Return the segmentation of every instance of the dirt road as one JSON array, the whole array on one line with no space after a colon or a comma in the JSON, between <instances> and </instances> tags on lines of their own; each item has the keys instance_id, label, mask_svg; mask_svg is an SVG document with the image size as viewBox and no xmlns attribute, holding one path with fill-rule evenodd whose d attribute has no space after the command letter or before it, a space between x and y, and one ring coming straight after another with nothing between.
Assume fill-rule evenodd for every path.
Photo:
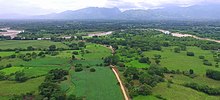
<instances>
[{"instance_id":1,"label":"dirt road","mask_svg":"<svg viewBox=\"0 0 220 100\"><path fill-rule=\"evenodd\" d=\"M117 67L116 67L112 65L110 65L112 69L112 70L114 73L119 83L121 89L124 96L124 98L125 100L129 100L129 98L126 91L124 86L119 76L119 71L118 73Z\"/></svg>"},{"instance_id":2,"label":"dirt road","mask_svg":"<svg viewBox=\"0 0 220 100\"><path fill-rule=\"evenodd\" d=\"M111 68L113 72L116 77L119 84L122 92L125 100L130 100L128 95L125 89L125 86L124 86L122 81L120 77L120 74L116 66L110 65ZM111 46L102 45L110 49L112 53L113 56L115 52L115 51L113 47Z\"/></svg>"}]
</instances>

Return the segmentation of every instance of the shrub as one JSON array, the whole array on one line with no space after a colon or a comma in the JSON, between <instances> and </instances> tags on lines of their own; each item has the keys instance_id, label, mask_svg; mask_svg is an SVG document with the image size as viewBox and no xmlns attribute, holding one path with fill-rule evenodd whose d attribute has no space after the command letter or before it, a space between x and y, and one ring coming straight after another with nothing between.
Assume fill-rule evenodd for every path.
<instances>
[{"instance_id":1,"label":"shrub","mask_svg":"<svg viewBox=\"0 0 220 100\"><path fill-rule=\"evenodd\" d=\"M83 68L77 67L76 69L75 67L75 72L79 72L83 71Z\"/></svg>"},{"instance_id":2,"label":"shrub","mask_svg":"<svg viewBox=\"0 0 220 100\"><path fill-rule=\"evenodd\" d=\"M194 56L196 55L192 52L187 52L187 56Z\"/></svg>"},{"instance_id":3,"label":"shrub","mask_svg":"<svg viewBox=\"0 0 220 100\"><path fill-rule=\"evenodd\" d=\"M97 70L95 68L91 68L90 71L91 72L95 72Z\"/></svg>"},{"instance_id":4,"label":"shrub","mask_svg":"<svg viewBox=\"0 0 220 100\"><path fill-rule=\"evenodd\" d=\"M209 69L209 70L206 71L206 76L213 79L218 80L220 80L220 71L217 71Z\"/></svg>"},{"instance_id":5,"label":"shrub","mask_svg":"<svg viewBox=\"0 0 220 100\"><path fill-rule=\"evenodd\" d=\"M199 56L199 59L205 59L205 56Z\"/></svg>"}]
</instances>

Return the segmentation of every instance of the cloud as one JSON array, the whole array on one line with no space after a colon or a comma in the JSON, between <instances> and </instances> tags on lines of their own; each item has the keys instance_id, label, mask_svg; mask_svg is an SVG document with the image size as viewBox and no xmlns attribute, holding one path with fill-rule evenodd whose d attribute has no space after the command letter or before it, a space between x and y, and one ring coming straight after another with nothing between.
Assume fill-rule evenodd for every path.
<instances>
[{"instance_id":1,"label":"cloud","mask_svg":"<svg viewBox=\"0 0 220 100\"><path fill-rule=\"evenodd\" d=\"M0 0L1 5L0 8L1 9L0 13L10 13L29 14L42 14L56 12L61 12L67 10L75 10L88 7L117 7L121 9L121 10L136 9L145 9L156 8L161 7L165 5L171 5L184 6L197 4L218 2L220 1L214 0Z\"/></svg>"}]
</instances>

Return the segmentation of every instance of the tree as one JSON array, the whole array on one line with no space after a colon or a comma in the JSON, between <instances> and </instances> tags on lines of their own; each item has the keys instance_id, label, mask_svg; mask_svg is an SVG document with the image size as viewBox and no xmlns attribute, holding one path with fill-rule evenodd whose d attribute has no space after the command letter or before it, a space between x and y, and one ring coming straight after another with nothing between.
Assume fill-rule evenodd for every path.
<instances>
[{"instance_id":1,"label":"tree","mask_svg":"<svg viewBox=\"0 0 220 100\"><path fill-rule=\"evenodd\" d=\"M147 57L143 57L139 59L140 64L141 63L145 63L150 64L151 62L149 58Z\"/></svg>"},{"instance_id":2,"label":"tree","mask_svg":"<svg viewBox=\"0 0 220 100\"><path fill-rule=\"evenodd\" d=\"M60 89L59 85L56 84L51 82L46 82L42 83L39 87L39 93L45 97L46 97L50 100L50 99L52 96L53 95L57 92L61 90Z\"/></svg>"},{"instance_id":3,"label":"tree","mask_svg":"<svg viewBox=\"0 0 220 100\"><path fill-rule=\"evenodd\" d=\"M28 46L27 49L29 51L31 51L35 49L31 46Z\"/></svg>"},{"instance_id":4,"label":"tree","mask_svg":"<svg viewBox=\"0 0 220 100\"><path fill-rule=\"evenodd\" d=\"M194 74L194 72L191 68L189 71L190 74Z\"/></svg>"},{"instance_id":5,"label":"tree","mask_svg":"<svg viewBox=\"0 0 220 100\"><path fill-rule=\"evenodd\" d=\"M5 66L7 68L12 67L12 63L11 65L10 63Z\"/></svg>"},{"instance_id":6,"label":"tree","mask_svg":"<svg viewBox=\"0 0 220 100\"><path fill-rule=\"evenodd\" d=\"M56 46L55 45L51 45L50 47L49 45L49 51L55 51L56 50Z\"/></svg>"},{"instance_id":7,"label":"tree","mask_svg":"<svg viewBox=\"0 0 220 100\"><path fill-rule=\"evenodd\" d=\"M15 73L15 81L20 82L24 82L29 78L26 77L24 72L23 71L19 71Z\"/></svg>"},{"instance_id":8,"label":"tree","mask_svg":"<svg viewBox=\"0 0 220 100\"><path fill-rule=\"evenodd\" d=\"M159 58L158 60L157 58L155 61L156 64L159 64L160 62Z\"/></svg>"},{"instance_id":9,"label":"tree","mask_svg":"<svg viewBox=\"0 0 220 100\"><path fill-rule=\"evenodd\" d=\"M217 71L209 69L206 71L206 76L213 79L218 80L220 80L220 71Z\"/></svg>"},{"instance_id":10,"label":"tree","mask_svg":"<svg viewBox=\"0 0 220 100\"><path fill-rule=\"evenodd\" d=\"M83 68L79 67L77 67L76 69L75 67L75 72L78 72L83 71Z\"/></svg>"},{"instance_id":11,"label":"tree","mask_svg":"<svg viewBox=\"0 0 220 100\"><path fill-rule=\"evenodd\" d=\"M199 56L199 59L205 59L205 56Z\"/></svg>"},{"instance_id":12,"label":"tree","mask_svg":"<svg viewBox=\"0 0 220 100\"><path fill-rule=\"evenodd\" d=\"M187 56L193 56L196 55L192 52L187 52Z\"/></svg>"},{"instance_id":13,"label":"tree","mask_svg":"<svg viewBox=\"0 0 220 100\"><path fill-rule=\"evenodd\" d=\"M152 94L152 87L146 84L141 85L138 89L138 93L141 95L145 95L144 96Z\"/></svg>"},{"instance_id":14,"label":"tree","mask_svg":"<svg viewBox=\"0 0 220 100\"><path fill-rule=\"evenodd\" d=\"M114 55L113 56L109 56L104 59L104 63L109 64L107 65L112 65L110 64L115 65L119 62L119 57Z\"/></svg>"},{"instance_id":15,"label":"tree","mask_svg":"<svg viewBox=\"0 0 220 100\"><path fill-rule=\"evenodd\" d=\"M180 48L174 48L174 52L176 53L180 53Z\"/></svg>"},{"instance_id":16,"label":"tree","mask_svg":"<svg viewBox=\"0 0 220 100\"><path fill-rule=\"evenodd\" d=\"M79 42L78 45L80 47L86 47L85 42Z\"/></svg>"},{"instance_id":17,"label":"tree","mask_svg":"<svg viewBox=\"0 0 220 100\"><path fill-rule=\"evenodd\" d=\"M72 60L75 60L76 59L75 55L72 55Z\"/></svg>"},{"instance_id":18,"label":"tree","mask_svg":"<svg viewBox=\"0 0 220 100\"><path fill-rule=\"evenodd\" d=\"M95 72L97 70L95 68L91 68L90 71L91 72Z\"/></svg>"},{"instance_id":19,"label":"tree","mask_svg":"<svg viewBox=\"0 0 220 100\"><path fill-rule=\"evenodd\" d=\"M73 51L72 54L77 55L80 53L77 51Z\"/></svg>"}]
</instances>

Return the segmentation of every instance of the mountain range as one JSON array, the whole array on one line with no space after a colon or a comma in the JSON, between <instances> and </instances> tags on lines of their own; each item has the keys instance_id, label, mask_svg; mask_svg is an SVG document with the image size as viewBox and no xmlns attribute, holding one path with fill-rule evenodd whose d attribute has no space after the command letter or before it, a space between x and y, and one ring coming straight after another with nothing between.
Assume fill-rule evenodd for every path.
<instances>
[{"instance_id":1,"label":"mountain range","mask_svg":"<svg viewBox=\"0 0 220 100\"><path fill-rule=\"evenodd\" d=\"M2 15L1 14L0 19L57 19L76 20L90 20L94 19L111 20L206 20L204 19L213 20L219 20L220 18L220 4L208 4L206 5L196 5L185 7L178 7L180 6L171 5L156 9L151 9L145 10L141 9L135 10L127 10L122 12L117 8L105 8L91 7L73 11L71 10L66 11L59 13L54 13L45 15L31 16L25 16L25 17L21 15L17 16L16 15L12 16Z\"/></svg>"}]
</instances>

